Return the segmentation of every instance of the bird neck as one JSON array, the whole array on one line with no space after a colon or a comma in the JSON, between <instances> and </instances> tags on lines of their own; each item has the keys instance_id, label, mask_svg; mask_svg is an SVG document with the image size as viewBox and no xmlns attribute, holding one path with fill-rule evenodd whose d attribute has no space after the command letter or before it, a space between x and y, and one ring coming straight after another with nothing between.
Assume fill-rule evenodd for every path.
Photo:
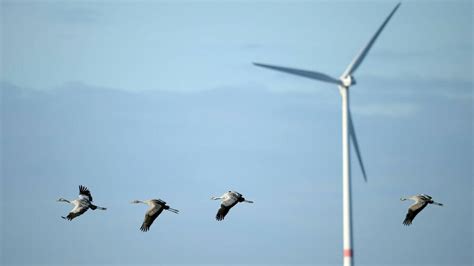
<instances>
[{"instance_id":1,"label":"bird neck","mask_svg":"<svg viewBox=\"0 0 474 266\"><path fill-rule=\"evenodd\" d=\"M72 202L63 198L60 198L58 201L63 202L70 203Z\"/></svg>"}]
</instances>

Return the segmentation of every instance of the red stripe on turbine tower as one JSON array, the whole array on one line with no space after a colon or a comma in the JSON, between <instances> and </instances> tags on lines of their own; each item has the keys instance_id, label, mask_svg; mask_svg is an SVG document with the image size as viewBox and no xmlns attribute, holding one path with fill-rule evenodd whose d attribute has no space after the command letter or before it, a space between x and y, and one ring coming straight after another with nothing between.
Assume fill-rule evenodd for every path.
<instances>
[{"instance_id":1,"label":"red stripe on turbine tower","mask_svg":"<svg viewBox=\"0 0 474 266\"><path fill-rule=\"evenodd\" d=\"M353 255L352 249L345 249L343 253L344 253L344 257L352 257Z\"/></svg>"}]
</instances>

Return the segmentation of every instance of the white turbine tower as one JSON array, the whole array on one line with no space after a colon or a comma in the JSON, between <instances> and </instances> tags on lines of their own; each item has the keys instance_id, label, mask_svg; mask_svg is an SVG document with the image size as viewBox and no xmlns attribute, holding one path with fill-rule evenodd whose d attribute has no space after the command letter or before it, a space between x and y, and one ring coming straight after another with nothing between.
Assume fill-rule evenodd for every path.
<instances>
[{"instance_id":1,"label":"white turbine tower","mask_svg":"<svg viewBox=\"0 0 474 266\"><path fill-rule=\"evenodd\" d=\"M359 149L355 131L351 117L349 106L349 87L356 84L355 80L352 75L360 65L379 35L393 15L402 3L398 3L391 12L369 41L360 51L340 77L341 78L337 79L325 74L313 71L304 70L270 65L267 64L253 63L257 66L292 74L331 83L338 85L340 93L342 97L342 145L343 193L343 256L344 266L349 266L353 264L352 225L351 202L350 162L350 155L349 136L354 146L365 182L367 179L366 174L361 155Z\"/></svg>"}]
</instances>

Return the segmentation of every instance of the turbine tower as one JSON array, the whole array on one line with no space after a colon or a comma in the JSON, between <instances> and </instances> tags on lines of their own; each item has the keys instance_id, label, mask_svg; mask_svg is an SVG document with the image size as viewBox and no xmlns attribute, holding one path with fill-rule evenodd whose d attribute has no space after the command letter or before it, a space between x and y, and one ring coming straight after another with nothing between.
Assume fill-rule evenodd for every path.
<instances>
[{"instance_id":1,"label":"turbine tower","mask_svg":"<svg viewBox=\"0 0 474 266\"><path fill-rule=\"evenodd\" d=\"M254 65L270 69L300 76L325 82L332 83L337 85L342 98L342 161L343 177L342 181L343 187L343 256L344 266L349 266L353 265L353 252L352 229L351 196L350 163L350 148L349 143L350 139L354 146L360 167L365 181L367 182L367 177L359 148L356 135L351 116L349 105L349 87L356 84L356 80L352 76L357 69L384 28L401 4L402 3L398 3L391 12L366 45L360 51L342 74L339 79L330 76L319 72L305 70L257 63L253 63Z\"/></svg>"}]
</instances>

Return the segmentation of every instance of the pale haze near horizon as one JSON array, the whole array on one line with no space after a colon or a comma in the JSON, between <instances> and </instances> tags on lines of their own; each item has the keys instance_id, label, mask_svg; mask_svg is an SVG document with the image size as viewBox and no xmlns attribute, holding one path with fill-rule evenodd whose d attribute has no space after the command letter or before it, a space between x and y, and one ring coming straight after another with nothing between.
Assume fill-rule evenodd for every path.
<instances>
[{"instance_id":1,"label":"pale haze near horizon","mask_svg":"<svg viewBox=\"0 0 474 266\"><path fill-rule=\"evenodd\" d=\"M319 71L338 77L397 2L233 2L229 3L205 2L119 2L13 2L1 2L2 153L1 258L2 265L66 264L284 264L339 265L342 261L340 98L335 86L256 68L250 64L255 61ZM353 153L354 248L356 265L472 265L473 242L472 151L472 3L468 1L440 2L408 1L401 6L355 75L358 84L351 88L351 102L359 143L368 173L368 183L364 183ZM76 198L79 184L90 187L96 205L108 207L107 212L90 211L70 223L59 218L71 209L67 204L54 202L58 197ZM131 200L160 197L182 213L163 213L146 234L138 231L147 207L128 204ZM427 193L446 206L427 206L410 227L401 225L409 203L399 201L400 196ZM256 204L235 206L223 222L213 220L220 203L209 199L231 189L237 190Z\"/></svg>"}]
</instances>

